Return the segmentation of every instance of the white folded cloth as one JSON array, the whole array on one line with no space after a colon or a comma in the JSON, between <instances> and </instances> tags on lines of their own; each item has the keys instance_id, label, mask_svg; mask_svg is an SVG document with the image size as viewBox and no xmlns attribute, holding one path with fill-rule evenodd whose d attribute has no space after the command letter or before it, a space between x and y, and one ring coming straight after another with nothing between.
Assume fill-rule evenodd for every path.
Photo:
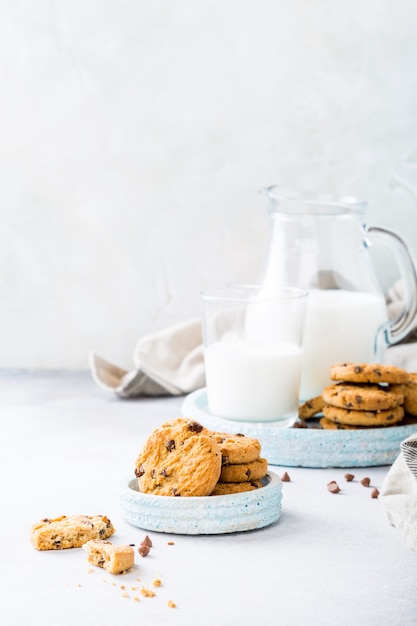
<instances>
[{"instance_id":1,"label":"white folded cloth","mask_svg":"<svg viewBox=\"0 0 417 626\"><path fill-rule=\"evenodd\" d=\"M143 336L136 345L133 356L134 367L128 371L110 363L94 353L90 353L89 358L93 377L99 386L114 392L120 397L129 398L147 396L174 395L183 395L205 386L205 379L201 320L198 318L185 321L153 334Z\"/></svg>"},{"instance_id":2,"label":"white folded cloth","mask_svg":"<svg viewBox=\"0 0 417 626\"><path fill-rule=\"evenodd\" d=\"M380 492L379 499L390 523L400 531L407 545L417 552L417 433L405 439L401 444L401 453L391 467L383 482Z\"/></svg>"}]
</instances>

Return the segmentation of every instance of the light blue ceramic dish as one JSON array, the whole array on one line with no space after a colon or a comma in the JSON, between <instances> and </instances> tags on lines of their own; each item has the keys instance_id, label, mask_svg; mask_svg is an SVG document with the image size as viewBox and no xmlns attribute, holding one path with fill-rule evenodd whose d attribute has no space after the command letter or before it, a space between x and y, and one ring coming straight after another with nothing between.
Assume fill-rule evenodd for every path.
<instances>
[{"instance_id":1,"label":"light blue ceramic dish","mask_svg":"<svg viewBox=\"0 0 417 626\"><path fill-rule=\"evenodd\" d=\"M279 520L281 511L282 485L280 478L270 471L263 481L264 487L248 492L221 496L193 497L179 497L157 496L139 492L136 478L130 480L120 493L120 505L123 518L129 523L142 529L160 532L191 535L232 533L263 528Z\"/></svg>"},{"instance_id":2,"label":"light blue ceramic dish","mask_svg":"<svg viewBox=\"0 0 417 626\"><path fill-rule=\"evenodd\" d=\"M400 442L417 431L417 423L395 427L354 430L328 430L285 427L277 428L266 423L258 424L228 420L213 416L208 410L206 389L202 388L188 395L182 405L183 416L197 420L203 425L213 430L234 433L240 433L259 439L262 449L262 456L266 458L269 464L283 466L294 466L314 468L339 467L361 467L391 465L400 453Z\"/></svg>"}]
</instances>

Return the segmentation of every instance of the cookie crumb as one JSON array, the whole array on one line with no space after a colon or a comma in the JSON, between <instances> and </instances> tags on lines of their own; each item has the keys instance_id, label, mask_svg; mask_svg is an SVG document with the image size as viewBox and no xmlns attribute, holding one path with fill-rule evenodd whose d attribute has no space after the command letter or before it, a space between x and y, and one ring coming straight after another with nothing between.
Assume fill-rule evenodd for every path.
<instances>
[{"instance_id":1,"label":"cookie crumb","mask_svg":"<svg viewBox=\"0 0 417 626\"><path fill-rule=\"evenodd\" d=\"M371 493L371 498L378 498L379 496L379 490L376 488L374 488Z\"/></svg>"},{"instance_id":2,"label":"cookie crumb","mask_svg":"<svg viewBox=\"0 0 417 626\"><path fill-rule=\"evenodd\" d=\"M371 482L370 478L369 477L365 477L359 482L365 487L369 487Z\"/></svg>"},{"instance_id":3,"label":"cookie crumb","mask_svg":"<svg viewBox=\"0 0 417 626\"><path fill-rule=\"evenodd\" d=\"M285 473L281 476L281 481L284 482L291 482L291 479L288 473L287 472L283 472Z\"/></svg>"},{"instance_id":4,"label":"cookie crumb","mask_svg":"<svg viewBox=\"0 0 417 626\"><path fill-rule=\"evenodd\" d=\"M346 473L344 476L345 480L348 482L349 482L353 481L355 477L354 475L350 473Z\"/></svg>"},{"instance_id":5,"label":"cookie crumb","mask_svg":"<svg viewBox=\"0 0 417 626\"><path fill-rule=\"evenodd\" d=\"M162 585L162 581L158 578L153 581L153 586L156 587L160 587Z\"/></svg>"},{"instance_id":6,"label":"cookie crumb","mask_svg":"<svg viewBox=\"0 0 417 626\"><path fill-rule=\"evenodd\" d=\"M135 602L140 602L140 598L138 596L134 596L133 599Z\"/></svg>"},{"instance_id":7,"label":"cookie crumb","mask_svg":"<svg viewBox=\"0 0 417 626\"><path fill-rule=\"evenodd\" d=\"M175 545L174 541L169 541L168 540L167 545Z\"/></svg>"},{"instance_id":8,"label":"cookie crumb","mask_svg":"<svg viewBox=\"0 0 417 626\"><path fill-rule=\"evenodd\" d=\"M141 594L145 597L153 597L156 595L155 592L154 592L143 587L141 590Z\"/></svg>"},{"instance_id":9,"label":"cookie crumb","mask_svg":"<svg viewBox=\"0 0 417 626\"><path fill-rule=\"evenodd\" d=\"M123 598L128 598L130 597L128 593L126 592L125 591L122 595Z\"/></svg>"},{"instance_id":10,"label":"cookie crumb","mask_svg":"<svg viewBox=\"0 0 417 626\"><path fill-rule=\"evenodd\" d=\"M341 491L336 481L332 481L327 484L327 488L330 493L337 493Z\"/></svg>"},{"instance_id":11,"label":"cookie crumb","mask_svg":"<svg viewBox=\"0 0 417 626\"><path fill-rule=\"evenodd\" d=\"M168 607L173 608L177 608L177 605L171 600L169 600L167 604Z\"/></svg>"}]
</instances>

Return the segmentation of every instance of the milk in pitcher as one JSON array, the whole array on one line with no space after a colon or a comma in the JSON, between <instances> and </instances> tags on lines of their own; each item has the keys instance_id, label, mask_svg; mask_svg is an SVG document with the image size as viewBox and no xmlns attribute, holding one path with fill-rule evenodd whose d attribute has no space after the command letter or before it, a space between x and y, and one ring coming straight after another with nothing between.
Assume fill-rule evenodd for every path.
<instances>
[{"instance_id":1,"label":"milk in pitcher","mask_svg":"<svg viewBox=\"0 0 417 626\"><path fill-rule=\"evenodd\" d=\"M300 395L301 400L306 400L321 394L324 387L330 384L329 371L331 365L343 362L377 362L380 357L376 348L376 339L378 331L387 321L387 310L384 297L376 294L341 290L313 290L309 291L309 299L305 320L303 338L304 348Z\"/></svg>"}]
</instances>

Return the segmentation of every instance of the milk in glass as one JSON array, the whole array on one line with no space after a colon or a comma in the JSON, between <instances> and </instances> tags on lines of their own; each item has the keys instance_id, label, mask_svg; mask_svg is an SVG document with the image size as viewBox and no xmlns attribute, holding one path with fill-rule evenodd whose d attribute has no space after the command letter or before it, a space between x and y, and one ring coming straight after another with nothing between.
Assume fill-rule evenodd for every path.
<instances>
[{"instance_id":1,"label":"milk in glass","mask_svg":"<svg viewBox=\"0 0 417 626\"><path fill-rule=\"evenodd\" d=\"M249 339L232 339L214 343L205 349L205 362L209 409L211 413L222 417L244 421L272 421L286 417L293 417L297 414L301 367L302 347L293 344L278 342L267 343Z\"/></svg>"}]
</instances>

